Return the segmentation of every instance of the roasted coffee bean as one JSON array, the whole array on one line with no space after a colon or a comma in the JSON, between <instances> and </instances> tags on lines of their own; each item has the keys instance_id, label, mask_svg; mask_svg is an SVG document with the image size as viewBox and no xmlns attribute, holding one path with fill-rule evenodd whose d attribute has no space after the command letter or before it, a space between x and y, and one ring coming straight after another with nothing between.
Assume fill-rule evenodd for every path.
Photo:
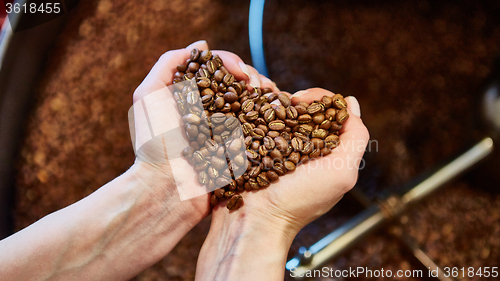
<instances>
[{"instance_id":1,"label":"roasted coffee bean","mask_svg":"<svg viewBox=\"0 0 500 281\"><path fill-rule=\"evenodd\" d=\"M270 182L276 182L279 178L278 174L274 171L272 170L268 170L270 171L267 171L266 175Z\"/></svg>"},{"instance_id":2,"label":"roasted coffee bean","mask_svg":"<svg viewBox=\"0 0 500 281\"><path fill-rule=\"evenodd\" d=\"M199 151L195 151L193 154L193 159L194 159L196 163L203 163L205 162L205 158L203 154Z\"/></svg>"},{"instance_id":3,"label":"roasted coffee bean","mask_svg":"<svg viewBox=\"0 0 500 281\"><path fill-rule=\"evenodd\" d=\"M183 77L185 73L183 72L176 72L174 75L175 78L182 78Z\"/></svg>"},{"instance_id":4,"label":"roasted coffee bean","mask_svg":"<svg viewBox=\"0 0 500 281\"><path fill-rule=\"evenodd\" d=\"M261 129L264 133L264 134L268 135L267 134L269 131L269 127L266 126L262 124L258 124L257 127L257 128ZM255 122L256 124L258 120L256 120Z\"/></svg>"},{"instance_id":5,"label":"roasted coffee bean","mask_svg":"<svg viewBox=\"0 0 500 281\"><path fill-rule=\"evenodd\" d=\"M328 133L329 132L323 129L316 129L314 130L313 130L311 134L312 138L318 138L323 139L327 137Z\"/></svg>"},{"instance_id":6,"label":"roasted coffee bean","mask_svg":"<svg viewBox=\"0 0 500 281\"><path fill-rule=\"evenodd\" d=\"M212 206L216 206L219 202L219 200L213 193L210 198L210 203Z\"/></svg>"},{"instance_id":7,"label":"roasted coffee bean","mask_svg":"<svg viewBox=\"0 0 500 281\"><path fill-rule=\"evenodd\" d=\"M233 87L235 89L237 94L240 95L242 93L243 89L243 88L239 82L235 82L230 86Z\"/></svg>"},{"instance_id":8,"label":"roasted coffee bean","mask_svg":"<svg viewBox=\"0 0 500 281\"><path fill-rule=\"evenodd\" d=\"M219 67L223 66L223 62L221 58L216 54L213 55L213 60L216 65L217 68L221 68Z\"/></svg>"},{"instance_id":9,"label":"roasted coffee bean","mask_svg":"<svg viewBox=\"0 0 500 281\"><path fill-rule=\"evenodd\" d=\"M246 122L242 124L242 130L245 136L250 136L253 130L253 128L251 124L247 122Z\"/></svg>"},{"instance_id":10,"label":"roasted coffee bean","mask_svg":"<svg viewBox=\"0 0 500 281\"><path fill-rule=\"evenodd\" d=\"M268 96L268 98L267 98L269 103L270 103L278 99L278 94L274 93L270 93Z\"/></svg>"},{"instance_id":11,"label":"roasted coffee bean","mask_svg":"<svg viewBox=\"0 0 500 281\"><path fill-rule=\"evenodd\" d=\"M225 150L224 146L219 146L219 149L217 151L216 156L220 158L225 158ZM217 143L221 143L223 142L219 142ZM214 139L215 141L215 136Z\"/></svg>"},{"instance_id":12,"label":"roasted coffee bean","mask_svg":"<svg viewBox=\"0 0 500 281\"><path fill-rule=\"evenodd\" d=\"M299 116L298 117L298 121L300 124L304 124L308 123L312 121L312 117L308 114L304 114Z\"/></svg>"},{"instance_id":13,"label":"roasted coffee bean","mask_svg":"<svg viewBox=\"0 0 500 281\"><path fill-rule=\"evenodd\" d=\"M200 55L200 51L196 48L195 48L191 50L190 56L190 60L193 61L197 61Z\"/></svg>"},{"instance_id":14,"label":"roasted coffee bean","mask_svg":"<svg viewBox=\"0 0 500 281\"><path fill-rule=\"evenodd\" d=\"M199 101L199 96L198 92L192 91L187 94L186 100L189 105L196 105Z\"/></svg>"},{"instance_id":15,"label":"roasted coffee bean","mask_svg":"<svg viewBox=\"0 0 500 281\"><path fill-rule=\"evenodd\" d=\"M182 152L182 156L187 158L191 158L192 157L194 152L195 152L195 149L191 146L189 146L185 148Z\"/></svg>"},{"instance_id":16,"label":"roasted coffee bean","mask_svg":"<svg viewBox=\"0 0 500 281\"><path fill-rule=\"evenodd\" d=\"M322 156L326 156L330 154L331 154L331 149L327 147L325 147L320 150L322 151L320 151Z\"/></svg>"},{"instance_id":17,"label":"roasted coffee bean","mask_svg":"<svg viewBox=\"0 0 500 281\"><path fill-rule=\"evenodd\" d=\"M206 88L210 87L210 80L208 78L204 77L200 77L198 78L197 79L197 86L199 87Z\"/></svg>"},{"instance_id":18,"label":"roasted coffee bean","mask_svg":"<svg viewBox=\"0 0 500 281\"><path fill-rule=\"evenodd\" d=\"M201 171L198 175L198 182L203 185L207 184L209 179L207 173L205 171Z\"/></svg>"},{"instance_id":19,"label":"roasted coffee bean","mask_svg":"<svg viewBox=\"0 0 500 281\"><path fill-rule=\"evenodd\" d=\"M346 102L342 96L343 95L337 94L333 97L333 104L339 109L343 109L347 107L347 103Z\"/></svg>"},{"instance_id":20,"label":"roasted coffee bean","mask_svg":"<svg viewBox=\"0 0 500 281\"><path fill-rule=\"evenodd\" d=\"M198 73L197 73L199 77L197 78L209 78L211 73L208 71L207 66L206 68L203 64L198 71ZM209 86L207 87L210 87L210 83Z\"/></svg>"},{"instance_id":21,"label":"roasted coffee bean","mask_svg":"<svg viewBox=\"0 0 500 281\"><path fill-rule=\"evenodd\" d=\"M191 62L190 64L189 62L188 69L189 71L193 73L196 73L199 69L199 63L195 62Z\"/></svg>"},{"instance_id":22,"label":"roasted coffee bean","mask_svg":"<svg viewBox=\"0 0 500 281\"><path fill-rule=\"evenodd\" d=\"M274 139L274 140L276 147L281 153L285 152L288 146L288 143L286 139L281 136L279 136Z\"/></svg>"},{"instance_id":23,"label":"roasted coffee bean","mask_svg":"<svg viewBox=\"0 0 500 281\"><path fill-rule=\"evenodd\" d=\"M213 92L212 89L208 88L207 88L203 90L202 90L201 94L202 96L206 96L209 95L213 97L214 96L215 96L214 90Z\"/></svg>"},{"instance_id":24,"label":"roasted coffee bean","mask_svg":"<svg viewBox=\"0 0 500 281\"><path fill-rule=\"evenodd\" d=\"M346 122L349 117L349 115L346 108L342 108L337 114L336 119L337 123L342 125L343 124Z\"/></svg>"},{"instance_id":25,"label":"roasted coffee bean","mask_svg":"<svg viewBox=\"0 0 500 281\"><path fill-rule=\"evenodd\" d=\"M239 122L235 117L231 117L226 120L225 120L224 124L227 129L231 131L237 128L239 124Z\"/></svg>"},{"instance_id":26,"label":"roasted coffee bean","mask_svg":"<svg viewBox=\"0 0 500 281\"><path fill-rule=\"evenodd\" d=\"M205 161L207 162L196 164L194 167L195 171L203 171L207 169L209 165L209 162Z\"/></svg>"},{"instance_id":27,"label":"roasted coffee bean","mask_svg":"<svg viewBox=\"0 0 500 281\"><path fill-rule=\"evenodd\" d=\"M245 184L245 180L242 175L237 177L236 176L235 180L238 186L243 186Z\"/></svg>"},{"instance_id":28,"label":"roasted coffee bean","mask_svg":"<svg viewBox=\"0 0 500 281\"><path fill-rule=\"evenodd\" d=\"M276 137L280 135L280 133L276 131L270 131L267 133L267 137L268 136L274 139Z\"/></svg>"},{"instance_id":29,"label":"roasted coffee bean","mask_svg":"<svg viewBox=\"0 0 500 281\"><path fill-rule=\"evenodd\" d=\"M258 163L260 160L260 156L257 152L250 150L246 150L245 153L247 157L251 162Z\"/></svg>"},{"instance_id":30,"label":"roasted coffee bean","mask_svg":"<svg viewBox=\"0 0 500 281\"><path fill-rule=\"evenodd\" d=\"M313 127L307 124L301 124L303 125L299 125L297 131L298 132L306 136L307 136L312 133Z\"/></svg>"},{"instance_id":31,"label":"roasted coffee bean","mask_svg":"<svg viewBox=\"0 0 500 281\"><path fill-rule=\"evenodd\" d=\"M268 103L264 103L261 107L259 111L260 114L263 115L264 115L267 110L272 109L272 105Z\"/></svg>"},{"instance_id":32,"label":"roasted coffee bean","mask_svg":"<svg viewBox=\"0 0 500 281\"><path fill-rule=\"evenodd\" d=\"M325 106L326 108L330 108L332 106L333 100L331 97L325 95L324 97L323 95L322 102Z\"/></svg>"},{"instance_id":33,"label":"roasted coffee bean","mask_svg":"<svg viewBox=\"0 0 500 281\"><path fill-rule=\"evenodd\" d=\"M232 160L232 164L233 163L239 167L243 167L245 164L245 158L240 154L236 155Z\"/></svg>"},{"instance_id":34,"label":"roasted coffee bean","mask_svg":"<svg viewBox=\"0 0 500 281\"><path fill-rule=\"evenodd\" d=\"M220 177L216 179L215 178L215 182L217 186L222 188L228 186L231 182L230 180L224 177Z\"/></svg>"},{"instance_id":35,"label":"roasted coffee bean","mask_svg":"<svg viewBox=\"0 0 500 281\"><path fill-rule=\"evenodd\" d=\"M226 117L223 113L217 112L218 113L214 113L210 118L211 122L215 124L219 124L223 123L226 119Z\"/></svg>"},{"instance_id":36,"label":"roasted coffee bean","mask_svg":"<svg viewBox=\"0 0 500 281\"><path fill-rule=\"evenodd\" d=\"M324 147L325 143L323 140L324 139L316 138L312 138L311 141L312 143L314 148L318 148L320 149Z\"/></svg>"},{"instance_id":37,"label":"roasted coffee bean","mask_svg":"<svg viewBox=\"0 0 500 281\"><path fill-rule=\"evenodd\" d=\"M330 120L326 120L322 121L319 125L319 128L322 129L326 130L330 129L331 125L332 124Z\"/></svg>"},{"instance_id":38,"label":"roasted coffee bean","mask_svg":"<svg viewBox=\"0 0 500 281\"><path fill-rule=\"evenodd\" d=\"M223 82L226 86L230 86L233 82L234 84L235 79L233 75L228 73L229 74L226 74L223 78Z\"/></svg>"},{"instance_id":39,"label":"roasted coffee bean","mask_svg":"<svg viewBox=\"0 0 500 281\"><path fill-rule=\"evenodd\" d=\"M206 63L210 58L211 60L212 54L211 50L207 49L205 50L203 50L200 55L199 59L198 59L201 64Z\"/></svg>"},{"instance_id":40,"label":"roasted coffee bean","mask_svg":"<svg viewBox=\"0 0 500 281\"><path fill-rule=\"evenodd\" d=\"M282 176L286 174L287 170L282 163L275 163L272 168L278 175Z\"/></svg>"},{"instance_id":41,"label":"roasted coffee bean","mask_svg":"<svg viewBox=\"0 0 500 281\"><path fill-rule=\"evenodd\" d=\"M232 103L231 104L231 111L234 112L239 112L239 111L241 107L241 106L240 102L236 101Z\"/></svg>"},{"instance_id":42,"label":"roasted coffee bean","mask_svg":"<svg viewBox=\"0 0 500 281\"><path fill-rule=\"evenodd\" d=\"M188 138L193 139L197 137L199 132L197 126L193 124L187 124L186 127L186 133L188 137Z\"/></svg>"},{"instance_id":43,"label":"roasted coffee bean","mask_svg":"<svg viewBox=\"0 0 500 281\"><path fill-rule=\"evenodd\" d=\"M273 120L275 121L271 121L268 126L270 127L268 128L274 131L279 131L284 130L286 126L284 122L281 120Z\"/></svg>"},{"instance_id":44,"label":"roasted coffee bean","mask_svg":"<svg viewBox=\"0 0 500 281\"><path fill-rule=\"evenodd\" d=\"M259 113L256 111L251 111L247 113L246 114L246 120L250 121L254 121L259 117Z\"/></svg>"},{"instance_id":45,"label":"roasted coffee bean","mask_svg":"<svg viewBox=\"0 0 500 281\"><path fill-rule=\"evenodd\" d=\"M243 204L243 199L241 195L237 194L233 196L232 196L230 200L228 202L226 206L229 210L236 210L240 208Z\"/></svg>"},{"instance_id":46,"label":"roasted coffee bean","mask_svg":"<svg viewBox=\"0 0 500 281\"><path fill-rule=\"evenodd\" d=\"M330 108L328 109L327 109L325 113L325 117L327 120L332 121L332 122L336 120L336 116L337 112L334 108Z\"/></svg>"},{"instance_id":47,"label":"roasted coffee bean","mask_svg":"<svg viewBox=\"0 0 500 281\"><path fill-rule=\"evenodd\" d=\"M343 125L339 124L335 121L333 121L332 123L331 121L331 126L330 130L333 131L338 131L342 129L343 127Z\"/></svg>"},{"instance_id":48,"label":"roasted coffee bean","mask_svg":"<svg viewBox=\"0 0 500 281\"><path fill-rule=\"evenodd\" d=\"M249 184L251 189L253 190L257 190L261 187L260 186L256 180L255 178L250 178L248 181Z\"/></svg>"},{"instance_id":49,"label":"roasted coffee bean","mask_svg":"<svg viewBox=\"0 0 500 281\"><path fill-rule=\"evenodd\" d=\"M302 154L306 154L306 155L312 152L313 148L314 148L312 143L309 141L308 141L303 144L303 148L301 152Z\"/></svg>"},{"instance_id":50,"label":"roasted coffee bean","mask_svg":"<svg viewBox=\"0 0 500 281\"><path fill-rule=\"evenodd\" d=\"M291 105L291 101L288 95L284 93L280 93L278 96L278 98L282 106L284 106L286 108L290 106Z\"/></svg>"},{"instance_id":51,"label":"roasted coffee bean","mask_svg":"<svg viewBox=\"0 0 500 281\"><path fill-rule=\"evenodd\" d=\"M280 105L279 105L274 108L276 118L283 120L287 119L286 118L286 111L284 106Z\"/></svg>"},{"instance_id":52,"label":"roasted coffee bean","mask_svg":"<svg viewBox=\"0 0 500 281\"><path fill-rule=\"evenodd\" d=\"M219 172L213 167L209 166L207 170L207 173L210 178L215 179L218 177L219 177Z\"/></svg>"},{"instance_id":53,"label":"roasted coffee bean","mask_svg":"<svg viewBox=\"0 0 500 281\"><path fill-rule=\"evenodd\" d=\"M317 148L314 148L312 152L310 153L309 154L309 158L312 159L316 158L320 156L321 150Z\"/></svg>"},{"instance_id":54,"label":"roasted coffee bean","mask_svg":"<svg viewBox=\"0 0 500 281\"><path fill-rule=\"evenodd\" d=\"M261 145L258 150L258 152L261 156L262 157L266 156L267 155L269 151L266 149L264 145Z\"/></svg>"},{"instance_id":55,"label":"roasted coffee bean","mask_svg":"<svg viewBox=\"0 0 500 281\"><path fill-rule=\"evenodd\" d=\"M187 68L187 65L186 64L182 64L177 66L177 71L181 72L185 72Z\"/></svg>"},{"instance_id":56,"label":"roasted coffee bean","mask_svg":"<svg viewBox=\"0 0 500 281\"><path fill-rule=\"evenodd\" d=\"M273 159L270 156L266 156L262 158L262 162L263 166L266 170L271 169L273 167L274 163Z\"/></svg>"},{"instance_id":57,"label":"roasted coffee bean","mask_svg":"<svg viewBox=\"0 0 500 281\"><path fill-rule=\"evenodd\" d=\"M288 106L286 109L286 114L288 119L296 119L298 117L298 113L295 107L293 106Z\"/></svg>"},{"instance_id":58,"label":"roasted coffee bean","mask_svg":"<svg viewBox=\"0 0 500 281\"><path fill-rule=\"evenodd\" d=\"M338 146L339 138L337 135L330 135L325 138L325 144L328 148L332 149Z\"/></svg>"},{"instance_id":59,"label":"roasted coffee bean","mask_svg":"<svg viewBox=\"0 0 500 281\"><path fill-rule=\"evenodd\" d=\"M292 128L298 125L299 124L298 120L292 119L287 119L284 121L286 126L290 128Z\"/></svg>"},{"instance_id":60,"label":"roasted coffee bean","mask_svg":"<svg viewBox=\"0 0 500 281\"><path fill-rule=\"evenodd\" d=\"M315 102L313 103L307 107L307 110L308 114L312 115L317 113L325 111L324 110L324 106L322 104Z\"/></svg>"},{"instance_id":61,"label":"roasted coffee bean","mask_svg":"<svg viewBox=\"0 0 500 281\"><path fill-rule=\"evenodd\" d=\"M198 115L190 113L185 116L185 121L188 123L196 125L199 125L201 121L201 119Z\"/></svg>"},{"instance_id":62,"label":"roasted coffee bean","mask_svg":"<svg viewBox=\"0 0 500 281\"><path fill-rule=\"evenodd\" d=\"M299 104L295 106L295 108L297 111L298 115L302 115L307 114L307 107L306 107L302 105Z\"/></svg>"},{"instance_id":63,"label":"roasted coffee bean","mask_svg":"<svg viewBox=\"0 0 500 281\"><path fill-rule=\"evenodd\" d=\"M183 77L183 78L185 81L189 81L193 79L194 78L194 74L192 73L186 73Z\"/></svg>"},{"instance_id":64,"label":"roasted coffee bean","mask_svg":"<svg viewBox=\"0 0 500 281\"><path fill-rule=\"evenodd\" d=\"M293 135L294 137L298 137L299 138L304 142L304 141L308 141L310 139L307 136L302 133L298 132L294 132Z\"/></svg>"},{"instance_id":65,"label":"roasted coffee bean","mask_svg":"<svg viewBox=\"0 0 500 281\"><path fill-rule=\"evenodd\" d=\"M291 152L289 156L288 157L288 161L290 161L294 163L295 164L297 164L299 162L301 154L299 153L301 152L294 151L296 152Z\"/></svg>"},{"instance_id":66,"label":"roasted coffee bean","mask_svg":"<svg viewBox=\"0 0 500 281\"><path fill-rule=\"evenodd\" d=\"M254 128L251 134L251 135L254 139L261 140L265 137L265 133L262 129L258 128Z\"/></svg>"},{"instance_id":67,"label":"roasted coffee bean","mask_svg":"<svg viewBox=\"0 0 500 281\"><path fill-rule=\"evenodd\" d=\"M285 161L283 165L288 171L294 171L295 169L295 164L291 161Z\"/></svg>"},{"instance_id":68,"label":"roasted coffee bean","mask_svg":"<svg viewBox=\"0 0 500 281\"><path fill-rule=\"evenodd\" d=\"M242 103L242 107L241 108L244 113L248 113L252 111L253 111L254 107L254 102L251 100L246 100L246 101Z\"/></svg>"},{"instance_id":69,"label":"roasted coffee bean","mask_svg":"<svg viewBox=\"0 0 500 281\"><path fill-rule=\"evenodd\" d=\"M229 91L224 94L224 100L229 103L233 103L234 102L238 99L238 95L234 92Z\"/></svg>"},{"instance_id":70,"label":"roasted coffee bean","mask_svg":"<svg viewBox=\"0 0 500 281\"><path fill-rule=\"evenodd\" d=\"M309 163L309 156L307 155L302 155L300 158L299 164L297 165L307 164L308 161Z\"/></svg>"},{"instance_id":71,"label":"roasted coffee bean","mask_svg":"<svg viewBox=\"0 0 500 281\"><path fill-rule=\"evenodd\" d=\"M205 147L209 152L213 153L217 152L217 151L219 147L218 143L216 142L212 139L207 139L209 140L205 141Z\"/></svg>"},{"instance_id":72,"label":"roasted coffee bean","mask_svg":"<svg viewBox=\"0 0 500 281\"><path fill-rule=\"evenodd\" d=\"M283 157L282 153L276 148L269 152L269 155L275 163L277 162L281 162L283 161Z\"/></svg>"},{"instance_id":73,"label":"roasted coffee bean","mask_svg":"<svg viewBox=\"0 0 500 281\"><path fill-rule=\"evenodd\" d=\"M218 199L222 199L224 198L224 194L225 192L223 188L219 188L214 190L214 194Z\"/></svg>"},{"instance_id":74,"label":"roasted coffee bean","mask_svg":"<svg viewBox=\"0 0 500 281\"><path fill-rule=\"evenodd\" d=\"M214 156L214 157L211 158L210 163L212 167L218 170L221 170L228 166L227 165L226 161L220 158Z\"/></svg>"},{"instance_id":75,"label":"roasted coffee bean","mask_svg":"<svg viewBox=\"0 0 500 281\"><path fill-rule=\"evenodd\" d=\"M190 142L190 146L194 148L195 150L195 151L199 149L200 149L200 148L199 144L195 141L191 141L193 142Z\"/></svg>"},{"instance_id":76,"label":"roasted coffee bean","mask_svg":"<svg viewBox=\"0 0 500 281\"><path fill-rule=\"evenodd\" d=\"M223 82L222 81L224 77L224 73L220 70L216 70L213 77L217 83Z\"/></svg>"},{"instance_id":77,"label":"roasted coffee bean","mask_svg":"<svg viewBox=\"0 0 500 281\"><path fill-rule=\"evenodd\" d=\"M247 136L246 138L245 136L244 143L247 148L252 144L253 140L254 139L250 136Z\"/></svg>"},{"instance_id":78,"label":"roasted coffee bean","mask_svg":"<svg viewBox=\"0 0 500 281\"><path fill-rule=\"evenodd\" d=\"M235 139L233 139L229 145L228 148L229 153L230 153L233 155L235 155L241 152L242 152L243 148L243 144L241 139L239 138ZM241 166L240 164L239 166Z\"/></svg>"},{"instance_id":79,"label":"roasted coffee bean","mask_svg":"<svg viewBox=\"0 0 500 281\"><path fill-rule=\"evenodd\" d=\"M219 135L223 133L226 129L227 128L223 125L225 124L218 124L220 125L216 125L214 129L213 127L213 134L215 135Z\"/></svg>"},{"instance_id":80,"label":"roasted coffee bean","mask_svg":"<svg viewBox=\"0 0 500 281\"><path fill-rule=\"evenodd\" d=\"M270 184L269 179L267 177L265 172L263 172L259 174L256 179L258 184L262 188L268 187Z\"/></svg>"},{"instance_id":81,"label":"roasted coffee bean","mask_svg":"<svg viewBox=\"0 0 500 281\"><path fill-rule=\"evenodd\" d=\"M268 109L268 110L264 112L264 119L267 123L272 122L275 118L276 117L275 110L274 110L272 108Z\"/></svg>"},{"instance_id":82,"label":"roasted coffee bean","mask_svg":"<svg viewBox=\"0 0 500 281\"><path fill-rule=\"evenodd\" d=\"M203 124L200 124L198 128L199 132L204 134L208 136L212 135L211 134L210 130L207 125Z\"/></svg>"},{"instance_id":83,"label":"roasted coffee bean","mask_svg":"<svg viewBox=\"0 0 500 281\"><path fill-rule=\"evenodd\" d=\"M312 120L314 123L319 125L320 124L325 120L325 115L322 113L317 113L313 115Z\"/></svg>"},{"instance_id":84,"label":"roasted coffee bean","mask_svg":"<svg viewBox=\"0 0 500 281\"><path fill-rule=\"evenodd\" d=\"M203 95L202 99L201 99L204 106L209 104L213 102L214 100L212 96L208 95L204 96Z\"/></svg>"},{"instance_id":85,"label":"roasted coffee bean","mask_svg":"<svg viewBox=\"0 0 500 281\"><path fill-rule=\"evenodd\" d=\"M294 151L302 151L303 147L303 143L302 139L298 138L299 137L294 137L291 141L291 145Z\"/></svg>"},{"instance_id":86,"label":"roasted coffee bean","mask_svg":"<svg viewBox=\"0 0 500 281\"><path fill-rule=\"evenodd\" d=\"M262 93L265 94L273 92L272 91L272 89L268 87L266 87L262 89Z\"/></svg>"},{"instance_id":87,"label":"roasted coffee bean","mask_svg":"<svg viewBox=\"0 0 500 281\"><path fill-rule=\"evenodd\" d=\"M249 177L254 178L258 176L260 174L261 170L260 166L253 166L248 173Z\"/></svg>"},{"instance_id":88,"label":"roasted coffee bean","mask_svg":"<svg viewBox=\"0 0 500 281\"><path fill-rule=\"evenodd\" d=\"M231 198L236 195L236 193L232 191L227 191L224 193L224 197L228 199Z\"/></svg>"},{"instance_id":89,"label":"roasted coffee bean","mask_svg":"<svg viewBox=\"0 0 500 281\"><path fill-rule=\"evenodd\" d=\"M272 138L268 136L267 136L263 138L263 143L266 149L269 150L273 150L275 147L275 143L273 139L274 138Z\"/></svg>"}]
</instances>

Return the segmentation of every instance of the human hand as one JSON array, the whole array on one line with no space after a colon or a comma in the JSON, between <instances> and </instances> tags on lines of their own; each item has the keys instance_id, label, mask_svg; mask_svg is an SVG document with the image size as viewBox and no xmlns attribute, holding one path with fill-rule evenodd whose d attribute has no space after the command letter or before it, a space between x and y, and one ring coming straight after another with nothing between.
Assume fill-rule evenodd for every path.
<instances>
[{"instance_id":1,"label":"human hand","mask_svg":"<svg viewBox=\"0 0 500 281\"><path fill-rule=\"evenodd\" d=\"M283 271L287 252L292 241L299 230L307 224L332 208L355 183L357 179L359 165L369 138L368 132L360 118L359 104L355 98L346 98L350 117L341 130L340 145L327 156L318 158L296 168L294 172L279 178L279 181L264 189L244 193L244 205L236 211L230 213L222 203L215 207L212 214L212 225L199 257L197 279L207 280L235 278L253 280L283 280ZM309 103L315 100L320 100L323 95L333 96L333 93L317 88L298 92L291 96L293 105L302 100Z\"/></svg>"}]
</instances>

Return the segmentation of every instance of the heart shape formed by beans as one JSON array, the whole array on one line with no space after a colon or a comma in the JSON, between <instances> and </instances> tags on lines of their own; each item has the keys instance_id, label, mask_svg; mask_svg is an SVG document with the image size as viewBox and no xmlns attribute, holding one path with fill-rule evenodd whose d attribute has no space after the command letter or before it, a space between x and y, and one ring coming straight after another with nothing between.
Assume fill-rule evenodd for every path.
<instances>
[{"instance_id":1,"label":"heart shape formed by beans","mask_svg":"<svg viewBox=\"0 0 500 281\"><path fill-rule=\"evenodd\" d=\"M175 88L174 95L183 123L186 137L190 145L182 151L182 156L191 163L198 174L198 182L212 191L210 201L213 206L226 199L228 210L235 210L243 206L243 199L240 193L246 190L255 190L266 188L272 183L278 181L280 176L293 172L297 166L307 163L311 159L328 155L339 145L340 130L348 118L347 104L342 95L325 96L320 100L310 103L300 102L293 106L287 93L275 93L269 88L249 88L244 81L235 81L235 77L225 68L222 59L208 50L193 49L186 63L177 66L177 71L174 75L174 85L182 85ZM184 86L186 80L193 83Z\"/></svg>"}]
</instances>

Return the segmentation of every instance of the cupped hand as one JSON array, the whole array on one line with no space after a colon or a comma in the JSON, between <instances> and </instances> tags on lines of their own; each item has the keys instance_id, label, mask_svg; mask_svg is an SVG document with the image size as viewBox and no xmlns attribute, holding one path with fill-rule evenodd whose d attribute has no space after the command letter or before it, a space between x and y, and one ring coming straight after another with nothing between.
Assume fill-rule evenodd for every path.
<instances>
[{"instance_id":1,"label":"cupped hand","mask_svg":"<svg viewBox=\"0 0 500 281\"><path fill-rule=\"evenodd\" d=\"M259 222L264 227L283 226L295 233L310 222L330 210L355 184L357 180L359 167L369 138L369 134L360 117L359 105L356 99L349 96L346 100L348 104L348 111L350 115L341 132L339 146L332 150L332 153L324 157L320 157L305 164L298 166L296 170L280 177L278 182L273 183L267 188L243 193L244 206L235 211L228 211L225 207L225 201L213 209L213 219L227 220L231 216L236 219L243 217L252 217L252 221ZM317 87L306 91L301 91L291 96L293 105L301 101L309 103L321 99L324 95L333 96L332 92Z\"/></svg>"}]
</instances>

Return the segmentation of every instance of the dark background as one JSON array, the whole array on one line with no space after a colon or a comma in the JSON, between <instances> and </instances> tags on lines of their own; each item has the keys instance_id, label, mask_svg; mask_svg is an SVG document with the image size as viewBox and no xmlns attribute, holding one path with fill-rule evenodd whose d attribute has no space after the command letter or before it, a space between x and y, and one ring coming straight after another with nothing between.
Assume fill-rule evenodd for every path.
<instances>
[{"instance_id":1,"label":"dark background","mask_svg":"<svg viewBox=\"0 0 500 281\"><path fill-rule=\"evenodd\" d=\"M280 88L291 92L310 87L322 87L347 96L356 96L361 105L363 119L378 147L366 154L366 168L361 171L358 186L372 199L400 190L404 184L442 160L458 153L485 135L481 107L483 86L500 52L500 1L321 1L284 1L266 0L264 19L264 44L270 77ZM196 40L206 39L212 49L230 50L250 64L248 33L248 1L124 1L93 1L83 1L70 12L70 18L51 51L37 88L18 161L15 222L19 230L47 214L77 201L126 170L134 160L128 129L127 110L132 104L132 94L159 56L168 50L184 47ZM441 267L452 266L461 267L500 266L500 232L499 159L497 154L459 180L449 184L430 198L404 214L406 223L396 229L412 237ZM326 265L338 269L361 266L373 269L420 269L419 265L403 247L383 230L366 239L352 250ZM206 218L178 244L170 255L138 276L135 280L193 280L197 255L210 225ZM363 209L347 195L333 210L301 231L292 245L289 256L294 256L299 247L310 245Z\"/></svg>"}]
</instances>

